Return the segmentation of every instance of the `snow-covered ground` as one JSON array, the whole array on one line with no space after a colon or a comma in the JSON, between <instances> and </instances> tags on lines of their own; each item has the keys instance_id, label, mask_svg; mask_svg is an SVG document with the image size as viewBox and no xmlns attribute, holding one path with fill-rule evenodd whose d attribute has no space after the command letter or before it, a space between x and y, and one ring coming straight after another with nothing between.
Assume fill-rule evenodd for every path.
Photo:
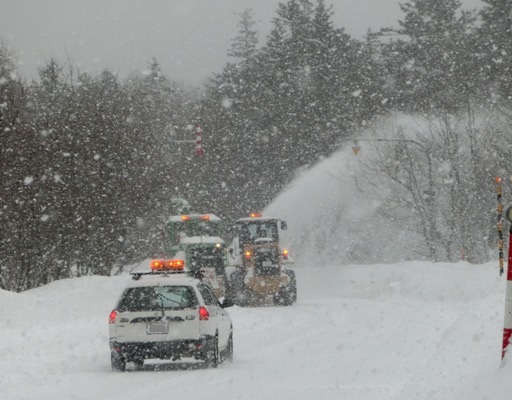
<instances>
[{"instance_id":1,"label":"snow-covered ground","mask_svg":"<svg viewBox=\"0 0 512 400\"><path fill-rule=\"evenodd\" d=\"M0 291L1 316L0 321L0 398L9 400L102 399L280 399L411 400L415 399L504 400L512 397L512 360L502 368L500 364L506 279L499 277L496 262L482 265L407 262L399 264L359 265L296 265L299 289L299 302L292 307L230 308L235 334L235 360L216 369L186 369L184 364L148 364L143 371L111 372L110 367L107 317L129 276L87 277L60 281L20 294Z\"/></svg>"}]
</instances>

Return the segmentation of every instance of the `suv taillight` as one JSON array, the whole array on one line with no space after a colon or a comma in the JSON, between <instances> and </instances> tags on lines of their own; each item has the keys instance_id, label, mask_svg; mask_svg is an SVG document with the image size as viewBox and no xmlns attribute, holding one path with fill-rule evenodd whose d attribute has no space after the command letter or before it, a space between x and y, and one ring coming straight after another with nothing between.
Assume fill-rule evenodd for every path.
<instances>
[{"instance_id":1,"label":"suv taillight","mask_svg":"<svg viewBox=\"0 0 512 400\"><path fill-rule=\"evenodd\" d=\"M204 307L200 307L199 310L199 320L208 320L209 318L209 314L208 310Z\"/></svg>"},{"instance_id":2,"label":"suv taillight","mask_svg":"<svg viewBox=\"0 0 512 400\"><path fill-rule=\"evenodd\" d=\"M112 324L116 322L117 312L117 310L114 310L110 313L109 318L109 323Z\"/></svg>"}]
</instances>

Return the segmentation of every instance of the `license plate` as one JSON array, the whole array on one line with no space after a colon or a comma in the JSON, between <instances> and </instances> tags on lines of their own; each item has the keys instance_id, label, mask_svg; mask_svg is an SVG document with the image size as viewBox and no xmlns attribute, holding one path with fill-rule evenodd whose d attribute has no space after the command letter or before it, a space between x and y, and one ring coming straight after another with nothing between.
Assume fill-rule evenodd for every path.
<instances>
[{"instance_id":1,"label":"license plate","mask_svg":"<svg viewBox=\"0 0 512 400\"><path fill-rule=\"evenodd\" d=\"M272 261L262 261L262 266L266 267L270 267L274 265L273 264Z\"/></svg>"},{"instance_id":2,"label":"license plate","mask_svg":"<svg viewBox=\"0 0 512 400\"><path fill-rule=\"evenodd\" d=\"M156 322L151 322L147 324L146 330L147 334L164 334L168 333L169 328L168 323L167 321L160 321Z\"/></svg>"}]
</instances>

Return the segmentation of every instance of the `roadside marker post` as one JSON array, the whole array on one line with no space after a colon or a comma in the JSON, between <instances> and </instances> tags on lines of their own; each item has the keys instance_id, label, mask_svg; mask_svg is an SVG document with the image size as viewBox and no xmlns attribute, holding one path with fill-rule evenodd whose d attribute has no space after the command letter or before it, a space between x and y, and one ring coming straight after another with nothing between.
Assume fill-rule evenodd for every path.
<instances>
[{"instance_id":1,"label":"roadside marker post","mask_svg":"<svg viewBox=\"0 0 512 400\"><path fill-rule=\"evenodd\" d=\"M202 128L200 123L196 123L196 138L192 140L173 140L174 143L192 143L195 145L194 148L194 154L197 156L202 156L206 153L203 147L203 140L202 135L203 133Z\"/></svg>"},{"instance_id":2,"label":"roadside marker post","mask_svg":"<svg viewBox=\"0 0 512 400\"><path fill-rule=\"evenodd\" d=\"M505 309L504 326L503 336L502 355L502 359L504 358L509 341L512 334L512 264L512 255L510 249L512 240L512 236L509 231L509 250L507 272L506 295Z\"/></svg>"},{"instance_id":3,"label":"roadside marker post","mask_svg":"<svg viewBox=\"0 0 512 400\"><path fill-rule=\"evenodd\" d=\"M506 295L505 307L504 326L503 336L502 355L502 361L505 356L507 348L509 344L512 333L512 249L512 206L509 206L506 211L505 214L508 221L511 222L509 230L509 244L508 255L507 272Z\"/></svg>"},{"instance_id":4,"label":"roadside marker post","mask_svg":"<svg viewBox=\"0 0 512 400\"><path fill-rule=\"evenodd\" d=\"M199 122L196 125L196 132L195 149L195 153L197 156L201 156L205 154L205 150L203 149L202 140L202 128Z\"/></svg>"}]
</instances>

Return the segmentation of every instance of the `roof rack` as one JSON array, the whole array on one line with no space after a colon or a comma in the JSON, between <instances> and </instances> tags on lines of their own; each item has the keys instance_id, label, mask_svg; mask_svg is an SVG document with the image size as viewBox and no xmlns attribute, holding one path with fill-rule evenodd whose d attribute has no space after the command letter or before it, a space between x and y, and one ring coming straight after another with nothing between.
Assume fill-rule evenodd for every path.
<instances>
[{"instance_id":1,"label":"roof rack","mask_svg":"<svg viewBox=\"0 0 512 400\"><path fill-rule=\"evenodd\" d=\"M188 275L188 276L200 279L204 276L201 272L197 272L195 273L191 271L186 271L182 270L176 271L168 270L164 270L163 271L159 271L137 272L131 272L132 278L132 280L138 280L144 275L156 276L161 275L161 276L180 275Z\"/></svg>"}]
</instances>

